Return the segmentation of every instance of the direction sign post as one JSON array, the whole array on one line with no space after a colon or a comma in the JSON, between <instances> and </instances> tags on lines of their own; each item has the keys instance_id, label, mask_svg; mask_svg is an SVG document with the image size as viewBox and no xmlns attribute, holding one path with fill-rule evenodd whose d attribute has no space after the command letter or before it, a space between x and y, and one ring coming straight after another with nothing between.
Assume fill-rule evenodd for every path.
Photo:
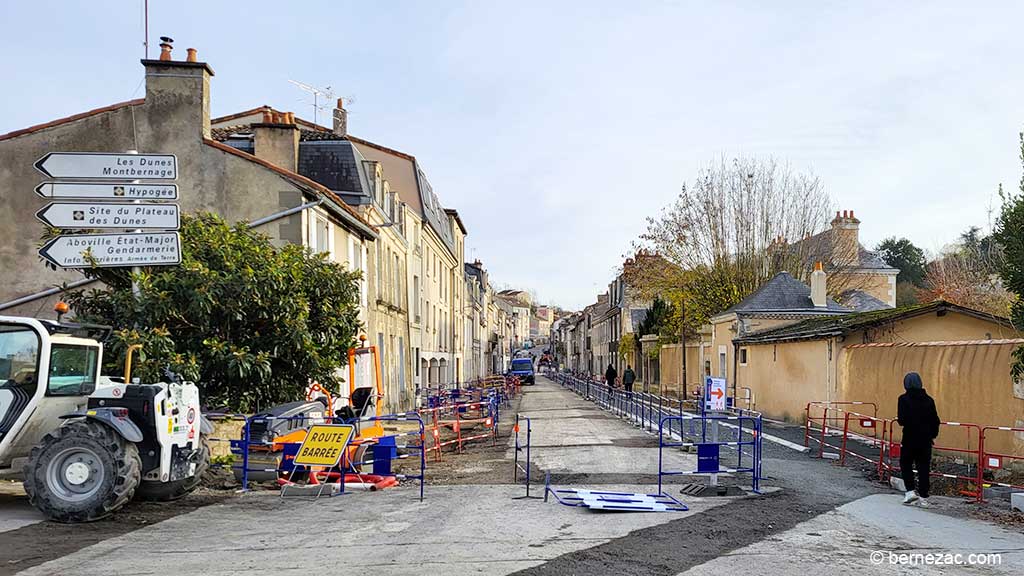
<instances>
[{"instance_id":1,"label":"direction sign post","mask_svg":"<svg viewBox=\"0 0 1024 576\"><path fill-rule=\"evenodd\" d=\"M52 152L45 155L34 164L35 168L50 178L114 180L175 180L177 176L177 163L175 155L165 154L100 153L84 152Z\"/></svg>"},{"instance_id":2,"label":"direction sign post","mask_svg":"<svg viewBox=\"0 0 1024 576\"><path fill-rule=\"evenodd\" d=\"M180 239L177 232L146 232L138 233L84 234L58 236L45 244L39 252L42 257L56 266L66 268L113 267L175 265L181 263Z\"/></svg>"},{"instance_id":3,"label":"direction sign post","mask_svg":"<svg viewBox=\"0 0 1024 576\"><path fill-rule=\"evenodd\" d=\"M716 378L708 376L705 381L705 393L702 405L704 415L710 413L714 415L726 410L726 385L726 378ZM719 447L718 420L712 418L711 423L711 443L715 446L714 450L715 470L718 470L718 451ZM715 487L718 485L718 474L713 472L710 476L710 486ZM709 453L706 457L710 459L712 455ZM704 423L707 424L706 418Z\"/></svg>"},{"instance_id":4,"label":"direction sign post","mask_svg":"<svg viewBox=\"0 0 1024 576\"><path fill-rule=\"evenodd\" d=\"M64 202L50 203L36 213L37 218L48 226L65 229L127 228L141 230L177 230L180 226L179 210L177 204L138 203Z\"/></svg>"},{"instance_id":5,"label":"direction sign post","mask_svg":"<svg viewBox=\"0 0 1024 576\"><path fill-rule=\"evenodd\" d=\"M114 182L45 182L36 187L36 193L45 198L64 199L99 200L178 200L177 184L149 184Z\"/></svg>"},{"instance_id":6,"label":"direction sign post","mask_svg":"<svg viewBox=\"0 0 1024 576\"><path fill-rule=\"evenodd\" d=\"M61 268L131 267L136 274L142 266L173 265L181 263L180 216L178 205L158 202L178 199L176 155L168 154L141 154L131 151L126 153L82 152L51 152L38 159L33 167L52 180L36 186L35 191L40 197L56 199L36 213L36 217L46 225L64 230L111 230L107 233L63 235L53 238L40 249L40 257ZM163 183L144 183L145 180L157 180ZM138 291L133 279L133 293ZM65 199L78 202L61 202Z\"/></svg>"}]
</instances>

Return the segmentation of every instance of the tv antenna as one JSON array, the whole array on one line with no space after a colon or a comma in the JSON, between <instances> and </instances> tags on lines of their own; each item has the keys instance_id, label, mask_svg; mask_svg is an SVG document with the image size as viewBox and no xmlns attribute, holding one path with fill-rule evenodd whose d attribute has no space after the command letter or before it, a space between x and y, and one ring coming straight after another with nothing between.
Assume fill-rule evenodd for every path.
<instances>
[{"instance_id":1,"label":"tv antenna","mask_svg":"<svg viewBox=\"0 0 1024 576\"><path fill-rule=\"evenodd\" d=\"M293 80L287 80L291 83L295 85L302 90L313 95L313 118L314 124L318 124L318 111L327 111L327 105L334 99L335 95L330 85L323 88L319 88L300 82Z\"/></svg>"}]
</instances>

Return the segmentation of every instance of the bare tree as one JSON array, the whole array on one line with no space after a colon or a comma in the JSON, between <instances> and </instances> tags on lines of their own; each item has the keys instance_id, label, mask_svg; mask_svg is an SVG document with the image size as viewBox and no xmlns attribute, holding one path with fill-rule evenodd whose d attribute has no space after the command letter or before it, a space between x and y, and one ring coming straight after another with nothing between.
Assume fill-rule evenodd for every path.
<instances>
[{"instance_id":1,"label":"bare tree","mask_svg":"<svg viewBox=\"0 0 1024 576\"><path fill-rule=\"evenodd\" d=\"M832 202L816 176L793 171L770 158L740 158L729 160L723 159L701 170L694 182L683 186L679 196L658 216L647 219L647 230L636 245L638 261L642 256L646 265L626 267L630 283L649 297L659 294L678 305L682 301L705 301L694 308L692 322L699 322L729 306L756 289L781 270L805 280L816 260L823 260L829 272L829 293L836 294L855 287L860 276L846 273L848 268L832 254L832 245L828 236L815 236L830 223Z\"/></svg>"},{"instance_id":2,"label":"bare tree","mask_svg":"<svg viewBox=\"0 0 1024 576\"><path fill-rule=\"evenodd\" d=\"M978 239L976 227L962 235L960 244L946 250L940 257L928 263L922 289L916 293L921 303L940 299L1001 317L1008 317L1015 298L1003 285L998 275L1004 256L998 245L988 238Z\"/></svg>"}]
</instances>

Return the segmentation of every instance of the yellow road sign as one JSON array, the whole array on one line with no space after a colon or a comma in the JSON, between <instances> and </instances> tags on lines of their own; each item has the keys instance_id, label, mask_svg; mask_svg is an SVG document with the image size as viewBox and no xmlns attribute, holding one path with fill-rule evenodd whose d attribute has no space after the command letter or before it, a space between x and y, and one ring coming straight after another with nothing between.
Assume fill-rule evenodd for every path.
<instances>
[{"instance_id":1,"label":"yellow road sign","mask_svg":"<svg viewBox=\"0 0 1024 576\"><path fill-rule=\"evenodd\" d=\"M354 434L354 426L350 425L330 424L318 424L311 426L294 460L295 465L333 467L337 465Z\"/></svg>"}]
</instances>

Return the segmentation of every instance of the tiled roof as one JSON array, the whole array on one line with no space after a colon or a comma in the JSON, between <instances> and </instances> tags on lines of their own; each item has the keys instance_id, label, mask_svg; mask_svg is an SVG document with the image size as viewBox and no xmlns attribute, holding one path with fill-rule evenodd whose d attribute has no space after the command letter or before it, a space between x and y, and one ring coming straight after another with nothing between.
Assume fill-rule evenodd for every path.
<instances>
[{"instance_id":1,"label":"tiled roof","mask_svg":"<svg viewBox=\"0 0 1024 576\"><path fill-rule=\"evenodd\" d=\"M903 347L932 347L953 346L976 345L1017 345L1024 344L1024 338L1014 338L1012 339L961 340L955 341L906 342L878 343L869 343L857 344L846 346L846 348L880 348Z\"/></svg>"},{"instance_id":2,"label":"tiled roof","mask_svg":"<svg viewBox=\"0 0 1024 576\"><path fill-rule=\"evenodd\" d=\"M861 290L848 290L839 295L839 301L846 307L857 312L864 312L887 309L892 309L888 304Z\"/></svg>"},{"instance_id":3,"label":"tiled roof","mask_svg":"<svg viewBox=\"0 0 1024 576\"><path fill-rule=\"evenodd\" d=\"M215 127L211 129L211 138L218 141L224 141L233 137L251 138L253 134L252 124L238 124L220 127ZM300 141L347 141L347 138L338 135L332 132L326 132L319 130L313 130L304 128L300 128Z\"/></svg>"},{"instance_id":4,"label":"tiled roof","mask_svg":"<svg viewBox=\"0 0 1024 576\"><path fill-rule=\"evenodd\" d=\"M273 171L293 183L323 195L351 216L357 224L365 228L371 235L375 234L374 228L360 215L337 196L333 191L318 183L300 174L285 169L228 145L211 139L203 138L204 144L260 165Z\"/></svg>"},{"instance_id":5,"label":"tiled roof","mask_svg":"<svg viewBox=\"0 0 1024 576\"><path fill-rule=\"evenodd\" d=\"M817 234L793 243L790 248L798 253L804 253L803 258L808 262L822 261L826 268L826 271L832 268L832 239L833 229L828 229ZM877 253L870 251L858 243L858 254L859 262L856 268L883 271L892 271L897 270L888 265Z\"/></svg>"},{"instance_id":6,"label":"tiled roof","mask_svg":"<svg viewBox=\"0 0 1024 576\"><path fill-rule=\"evenodd\" d=\"M211 119L211 124L219 124L252 115L261 114L265 111L276 112L281 112L268 105L264 105L252 109L239 112L232 114ZM331 129L298 117L294 121L299 125L311 130L332 133Z\"/></svg>"},{"instance_id":7,"label":"tiled roof","mask_svg":"<svg viewBox=\"0 0 1024 576\"><path fill-rule=\"evenodd\" d=\"M144 99L136 99L95 109L45 123L10 132L6 134L0 135L0 141L6 140L45 129L61 125L91 116L132 106L137 106L144 103Z\"/></svg>"},{"instance_id":8,"label":"tiled roof","mask_svg":"<svg viewBox=\"0 0 1024 576\"><path fill-rule=\"evenodd\" d=\"M246 124L218 127L211 128L211 139L220 142L226 141L233 136L242 136L251 137L252 133L251 126Z\"/></svg>"},{"instance_id":9,"label":"tiled roof","mask_svg":"<svg viewBox=\"0 0 1024 576\"><path fill-rule=\"evenodd\" d=\"M300 144L298 156L298 173L335 192L369 195L362 163L365 159L349 140L333 133L306 129L300 129ZM212 139L219 142L233 141L232 146L251 153L244 145L240 145L239 141L251 140L253 131L251 124L241 124L211 129Z\"/></svg>"},{"instance_id":10,"label":"tiled roof","mask_svg":"<svg viewBox=\"0 0 1024 576\"><path fill-rule=\"evenodd\" d=\"M335 140L331 141L308 141L300 143L298 158L298 172L336 192L356 194L367 197L367 201L372 201L363 158L356 148L348 140Z\"/></svg>"},{"instance_id":11,"label":"tiled roof","mask_svg":"<svg viewBox=\"0 0 1024 576\"><path fill-rule=\"evenodd\" d=\"M803 312L830 313L847 313L851 311L829 298L827 299L825 307L820 308L813 305L810 287L796 279L787 272L780 272L754 292L746 297L739 303L719 315L734 313L780 313Z\"/></svg>"},{"instance_id":12,"label":"tiled roof","mask_svg":"<svg viewBox=\"0 0 1024 576\"><path fill-rule=\"evenodd\" d=\"M754 333L734 340L737 343L765 343L792 340L817 339L834 336L845 335L857 330L883 325L926 314L948 311L953 311L984 319L1010 327L1011 325L1008 319L987 314L979 311L938 300L930 303L904 307L834 316L823 316L811 318L786 326Z\"/></svg>"}]
</instances>

